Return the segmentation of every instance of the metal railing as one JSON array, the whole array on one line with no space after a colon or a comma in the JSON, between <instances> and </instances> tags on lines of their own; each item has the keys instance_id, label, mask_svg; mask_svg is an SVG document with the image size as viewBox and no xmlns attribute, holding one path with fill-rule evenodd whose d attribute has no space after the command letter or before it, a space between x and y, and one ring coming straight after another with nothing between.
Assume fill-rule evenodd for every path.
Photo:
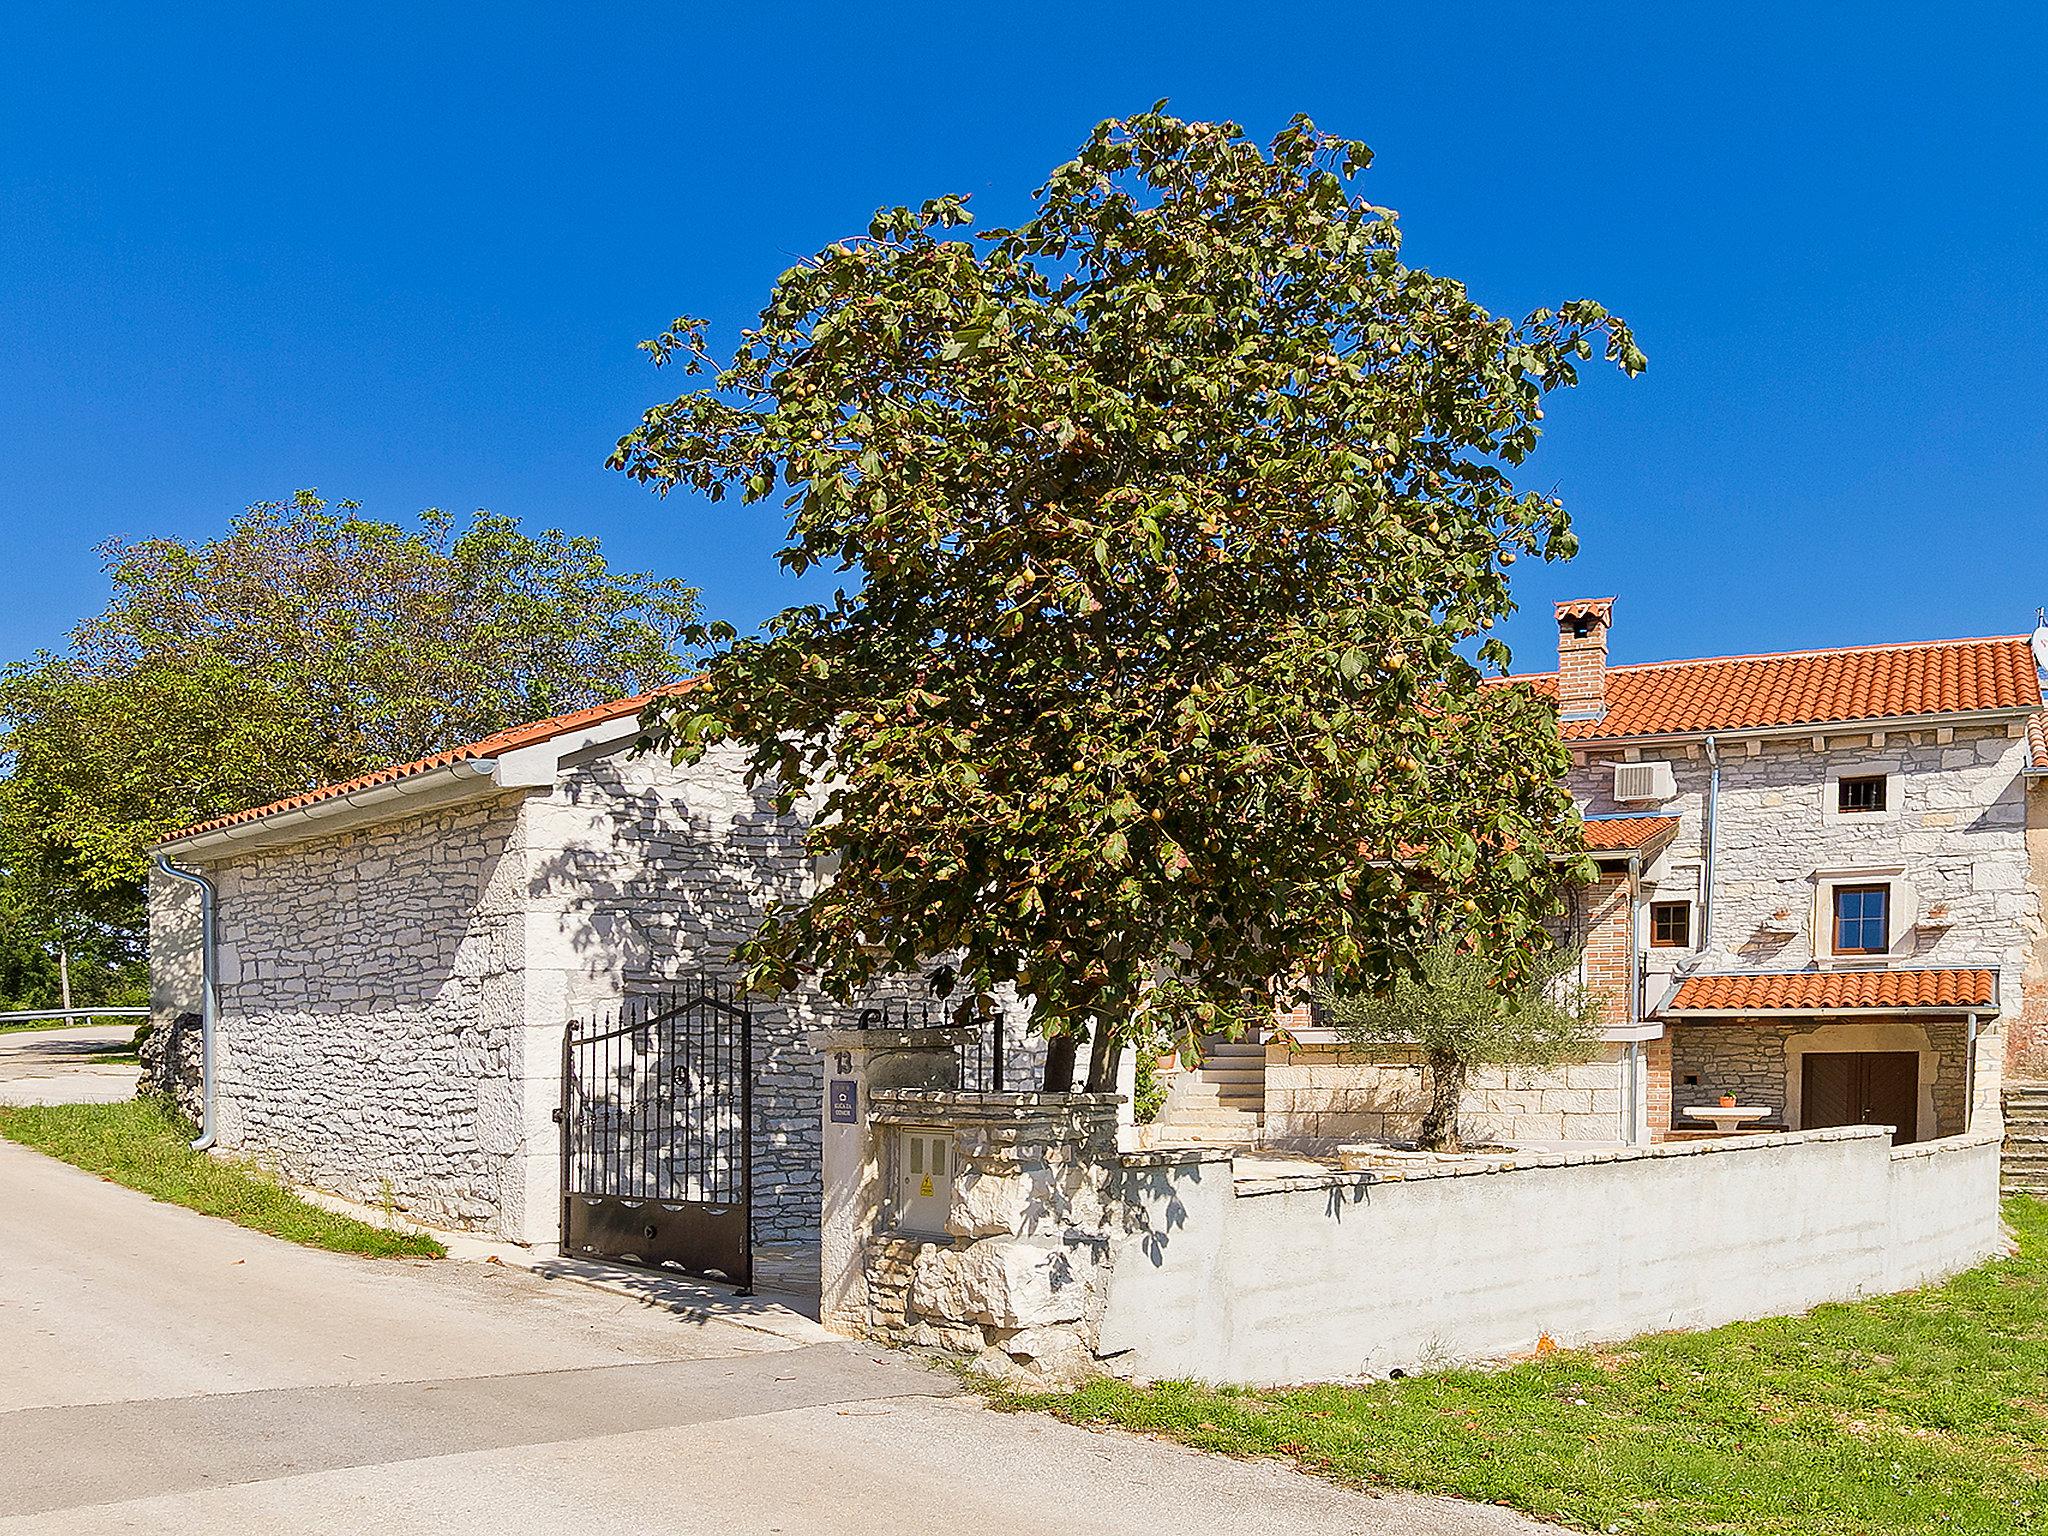
<instances>
[{"instance_id":1,"label":"metal railing","mask_svg":"<svg viewBox=\"0 0 2048 1536\"><path fill-rule=\"evenodd\" d=\"M910 1029L960 1024L974 1031L958 1045L959 1079L962 1089L999 1092L1010 1091L1010 1073L1006 1059L1006 1021L1000 1010L986 1019L961 1020L959 1008L949 1011L945 1005L917 999L887 999L860 1009L855 1018L856 1029Z\"/></svg>"},{"instance_id":2,"label":"metal railing","mask_svg":"<svg viewBox=\"0 0 2048 1536\"><path fill-rule=\"evenodd\" d=\"M65 1009L0 1012L0 1026L18 1022L60 1021L77 1019L84 1020L99 1018L147 1018L152 1010L145 1006L123 1007L89 1007Z\"/></svg>"}]
</instances>

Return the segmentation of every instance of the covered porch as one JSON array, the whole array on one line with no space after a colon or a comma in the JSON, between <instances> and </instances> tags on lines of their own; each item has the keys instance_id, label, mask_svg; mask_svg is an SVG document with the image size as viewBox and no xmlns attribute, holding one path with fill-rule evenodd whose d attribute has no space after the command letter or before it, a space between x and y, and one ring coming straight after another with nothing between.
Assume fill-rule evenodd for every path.
<instances>
[{"instance_id":1,"label":"covered porch","mask_svg":"<svg viewBox=\"0 0 2048 1536\"><path fill-rule=\"evenodd\" d=\"M1978 1123L1977 1107L1997 1104L2000 1051L1983 1047L1983 1035L1999 1017L1998 972L1990 968L1815 970L1779 973L1696 974L1683 979L1661 1011L1669 1044L1671 1138L1726 1133L1698 1110L1715 1110L1728 1101L1755 1113L1740 1124L1743 1131L1793 1131L1862 1124L1891 1126L1898 1145L1960 1135Z\"/></svg>"}]
</instances>

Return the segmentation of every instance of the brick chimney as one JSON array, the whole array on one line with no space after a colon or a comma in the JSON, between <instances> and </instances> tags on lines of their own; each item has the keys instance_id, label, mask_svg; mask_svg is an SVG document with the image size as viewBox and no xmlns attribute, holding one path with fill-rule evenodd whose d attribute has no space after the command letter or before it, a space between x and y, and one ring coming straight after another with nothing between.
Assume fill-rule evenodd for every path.
<instances>
[{"instance_id":1,"label":"brick chimney","mask_svg":"<svg viewBox=\"0 0 2048 1536\"><path fill-rule=\"evenodd\" d=\"M1558 692L1560 715L1563 720L1599 719L1605 712L1604 683L1613 597L1600 599L1583 599L1560 602L1554 606L1559 632L1558 659Z\"/></svg>"}]
</instances>

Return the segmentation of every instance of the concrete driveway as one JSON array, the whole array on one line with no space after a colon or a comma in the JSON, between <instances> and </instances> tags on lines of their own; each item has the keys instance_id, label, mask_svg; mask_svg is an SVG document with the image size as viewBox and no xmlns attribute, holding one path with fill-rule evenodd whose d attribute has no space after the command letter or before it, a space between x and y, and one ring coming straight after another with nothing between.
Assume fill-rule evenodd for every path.
<instances>
[{"instance_id":1,"label":"concrete driveway","mask_svg":"<svg viewBox=\"0 0 2048 1536\"><path fill-rule=\"evenodd\" d=\"M140 1071L132 1065L92 1063L90 1057L126 1048L134 1036L135 1020L62 1029L0 1033L0 1105L72 1102L114 1102L134 1096Z\"/></svg>"},{"instance_id":2,"label":"concrete driveway","mask_svg":"<svg viewBox=\"0 0 2048 1536\"><path fill-rule=\"evenodd\" d=\"M1407 1496L1375 1497L1334 1489L1270 1463L1237 1463L1134 1437L989 1411L943 1376L903 1358L786 1325L772 1333L728 1318L682 1317L576 1283L491 1264L370 1261L302 1249L165 1205L0 1140L0 1533L404 1532L426 1530L682 1532L1049 1533L1373 1532L1476 1536L1545 1529L1497 1509Z\"/></svg>"}]
</instances>

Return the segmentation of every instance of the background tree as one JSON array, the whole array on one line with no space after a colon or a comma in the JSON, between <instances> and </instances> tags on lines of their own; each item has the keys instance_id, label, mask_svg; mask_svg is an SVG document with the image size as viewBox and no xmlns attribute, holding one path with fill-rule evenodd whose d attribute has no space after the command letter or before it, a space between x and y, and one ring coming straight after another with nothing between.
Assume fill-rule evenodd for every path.
<instances>
[{"instance_id":1,"label":"background tree","mask_svg":"<svg viewBox=\"0 0 2048 1536\"><path fill-rule=\"evenodd\" d=\"M857 572L855 589L787 612L710 660L708 687L655 712L654 737L679 754L743 742L757 774L818 805L810 846L837 870L808 900L776 910L740 953L756 985L785 987L807 972L844 998L883 971L932 967L939 987L1017 985L1052 1041L1049 1083L1071 1070L1073 1041L1092 1032L1091 1087L1114 1076L1113 1030L1168 963L1221 1011L1316 963L1343 979L1389 979L1422 950L1431 896L1451 890L1473 905L1475 937L1510 976L1527 962L1561 877L1547 855L1576 835L1553 710L1525 691L1484 685L1508 656L1486 633L1510 606L1506 569L1519 555L1566 556L1574 546L1557 499L1517 490L1506 473L1536 445L1543 403L1598 348L1628 373L1643 366L1627 328L1588 301L1510 321L1486 313L1457 282L1404 265L1395 217L1354 192L1370 152L1297 119L1263 150L1233 125L1179 121L1159 111L1098 126L1076 159L1052 172L1025 223L968 240L963 198L878 212L866 237L837 242L785 273L729 363L714 368L701 321L681 319L649 350L704 382L646 413L613 462L653 486L780 503L788 519L784 566Z\"/></svg>"},{"instance_id":2,"label":"background tree","mask_svg":"<svg viewBox=\"0 0 2048 1536\"><path fill-rule=\"evenodd\" d=\"M675 581L610 570L596 541L551 530L530 536L513 519L480 512L465 523L431 509L411 528L361 517L355 502L328 503L304 490L287 502L262 502L236 518L222 538L193 545L166 538L108 545L103 553L114 593L105 611L75 628L65 653L44 653L0 673L0 893L19 925L133 949L141 927L141 879L152 843L193 823L473 740L510 725L653 689L681 675L675 644L693 620L695 592Z\"/></svg>"},{"instance_id":3,"label":"background tree","mask_svg":"<svg viewBox=\"0 0 2048 1536\"><path fill-rule=\"evenodd\" d=\"M1504 982L1498 960L1471 945L1445 939L1430 946L1418 967L1371 991L1323 983L1318 1000L1322 1013L1348 1042L1371 1048L1414 1045L1423 1057L1429 1093L1417 1144L1430 1151L1462 1151L1458 1116L1470 1070L1478 1065L1549 1066L1590 1059L1598 1040L1599 999L1578 982L1579 954L1566 948L1539 949L1517 977Z\"/></svg>"}]
</instances>

